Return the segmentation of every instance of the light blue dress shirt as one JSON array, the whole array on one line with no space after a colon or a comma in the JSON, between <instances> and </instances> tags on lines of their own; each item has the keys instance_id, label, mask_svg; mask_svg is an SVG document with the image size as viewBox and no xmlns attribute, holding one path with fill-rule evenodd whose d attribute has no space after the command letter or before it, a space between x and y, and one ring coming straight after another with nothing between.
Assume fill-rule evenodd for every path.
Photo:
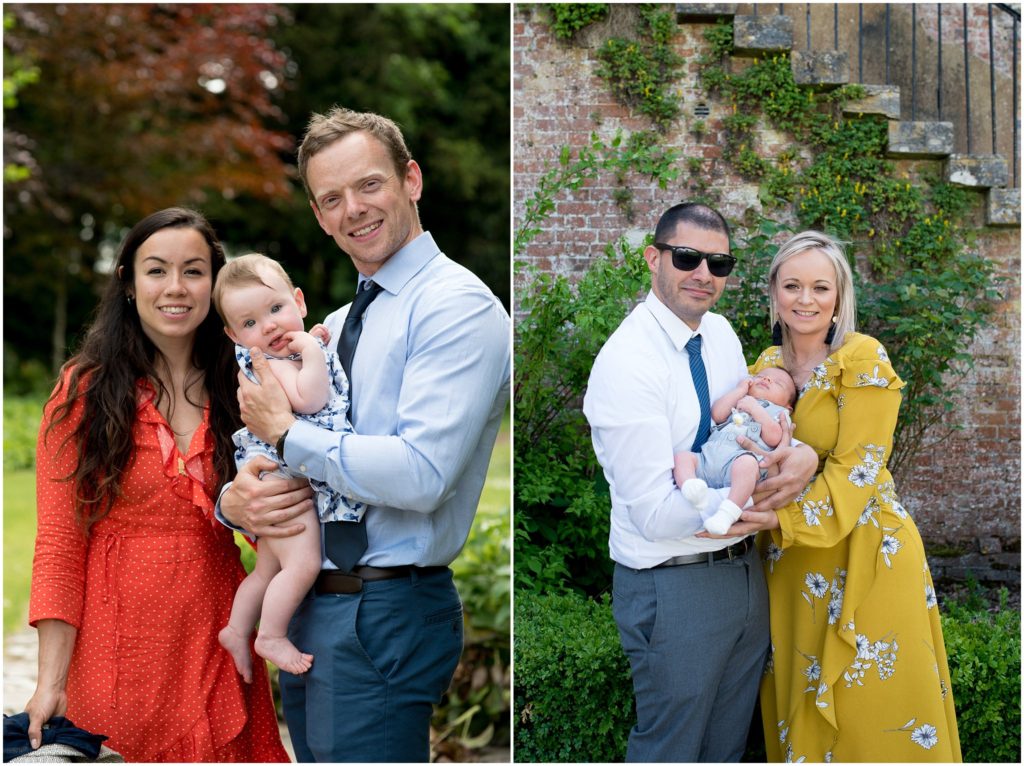
<instances>
[{"instance_id":1,"label":"light blue dress shirt","mask_svg":"<svg viewBox=\"0 0 1024 766\"><path fill-rule=\"evenodd\" d=\"M441 252L427 231L392 256L371 278L384 289L367 308L351 368L351 420L355 433L340 434L297 420L288 431L284 457L287 464L308 477L326 482L342 495L370 505L365 517L368 548L358 564L382 567L406 565L433 566L450 564L464 545L473 521L498 430L509 396L511 364L511 322L500 302L480 279ZM336 347L349 306L326 317L333 351ZM335 568L324 555L322 568Z\"/></svg>"}]
</instances>

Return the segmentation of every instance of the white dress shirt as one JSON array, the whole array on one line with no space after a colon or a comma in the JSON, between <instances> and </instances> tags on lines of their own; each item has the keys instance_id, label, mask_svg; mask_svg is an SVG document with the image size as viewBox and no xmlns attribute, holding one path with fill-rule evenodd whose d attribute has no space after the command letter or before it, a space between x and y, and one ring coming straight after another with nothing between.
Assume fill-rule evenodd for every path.
<instances>
[{"instance_id":1,"label":"white dress shirt","mask_svg":"<svg viewBox=\"0 0 1024 766\"><path fill-rule=\"evenodd\" d=\"M582 410L590 423L595 452L610 486L612 507L609 545L612 560L635 569L651 568L675 556L718 550L741 538L705 539L693 536L703 528L704 518L712 516L729 489L709 490L709 504L703 516L683 497L672 476L674 453L691 449L700 419L700 406L691 375L686 344L697 332L702 336L702 357L707 373L711 403L731 390L748 372L738 337L723 316L708 312L694 332L651 292L645 302L636 307L609 338L594 362Z\"/></svg>"}]
</instances>

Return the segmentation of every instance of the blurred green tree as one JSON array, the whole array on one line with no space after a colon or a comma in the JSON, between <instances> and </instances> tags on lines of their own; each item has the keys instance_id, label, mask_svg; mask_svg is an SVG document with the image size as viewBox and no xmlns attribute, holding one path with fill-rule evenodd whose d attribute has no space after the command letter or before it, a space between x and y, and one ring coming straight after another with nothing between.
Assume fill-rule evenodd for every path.
<instances>
[{"instance_id":1,"label":"blurred green tree","mask_svg":"<svg viewBox=\"0 0 1024 766\"><path fill-rule=\"evenodd\" d=\"M425 194L419 205L422 221L446 254L478 274L508 308L510 304L510 99L509 6L500 4L289 4L290 22L276 27L271 37L288 58L287 81L279 99L288 132L300 141L312 112L324 113L335 105L387 115L400 124L412 154L424 171ZM222 233L229 232L233 242L282 260L304 293L316 320L350 300L356 284L356 269L318 227L297 177L290 198L273 201L271 216L264 201L244 195L210 202L206 208Z\"/></svg>"},{"instance_id":2,"label":"blurred green tree","mask_svg":"<svg viewBox=\"0 0 1024 766\"><path fill-rule=\"evenodd\" d=\"M287 56L275 47L267 33L287 16L278 6L239 4L149 5L65 4L61 5L4 5L14 23L4 36L6 79L8 58L23 57L39 69L38 82L20 88L16 105L5 111L5 130L16 136L28 177L5 179L5 358L48 357L53 369L66 357L68 328L77 333L95 302L95 288L102 280L104 256L123 228L156 209L175 204L199 206L211 198L246 194L265 200L288 195L288 168L282 157L291 147L291 136L280 128L281 113L271 97L284 81Z\"/></svg>"},{"instance_id":3,"label":"blurred green tree","mask_svg":"<svg viewBox=\"0 0 1024 766\"><path fill-rule=\"evenodd\" d=\"M85 325L105 276L102 266L126 228L142 216L168 204L191 204L205 211L232 254L255 250L282 260L306 295L315 320L348 301L356 285L354 268L317 226L294 170L294 151L310 115L337 104L386 114L399 122L426 178L420 217L448 255L475 271L509 308L510 125L509 6L500 4L92 5L6 5L13 24L4 37L6 79L9 53L39 67L39 82L20 89L17 106L5 111L5 155L13 135L30 177L5 182L5 381L17 388L31 359L48 367L61 364Z\"/></svg>"}]
</instances>

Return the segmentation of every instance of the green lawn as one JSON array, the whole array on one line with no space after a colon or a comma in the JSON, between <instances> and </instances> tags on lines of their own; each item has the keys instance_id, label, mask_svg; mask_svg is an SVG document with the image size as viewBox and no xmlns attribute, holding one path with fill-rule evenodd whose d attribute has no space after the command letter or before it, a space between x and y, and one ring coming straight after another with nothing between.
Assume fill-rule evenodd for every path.
<instances>
[{"instance_id":1,"label":"green lawn","mask_svg":"<svg viewBox=\"0 0 1024 766\"><path fill-rule=\"evenodd\" d=\"M5 634L27 627L26 617L35 533L35 476L32 470L4 471L3 502L3 627Z\"/></svg>"},{"instance_id":2,"label":"green lawn","mask_svg":"<svg viewBox=\"0 0 1024 766\"><path fill-rule=\"evenodd\" d=\"M4 634L25 628L35 530L35 478L32 470L8 471L4 470L3 535L3 562ZM497 515L510 506L510 455L509 420L506 416L496 443L479 509L479 513ZM246 543L242 550L250 548Z\"/></svg>"}]
</instances>

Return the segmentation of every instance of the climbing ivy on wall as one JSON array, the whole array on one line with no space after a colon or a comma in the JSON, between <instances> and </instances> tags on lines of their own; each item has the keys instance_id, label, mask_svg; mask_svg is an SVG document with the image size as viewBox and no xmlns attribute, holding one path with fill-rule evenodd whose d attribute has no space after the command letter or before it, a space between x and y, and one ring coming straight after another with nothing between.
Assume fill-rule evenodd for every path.
<instances>
[{"instance_id":1,"label":"climbing ivy on wall","mask_svg":"<svg viewBox=\"0 0 1024 766\"><path fill-rule=\"evenodd\" d=\"M886 157L887 121L881 116L843 116L843 104L864 96L864 89L853 84L822 94L796 85L787 54L756 59L747 67L731 73L722 65L731 48L732 24L721 22L705 31L711 50L699 60L703 88L733 107L722 121L728 150L723 155L739 175L759 183L759 196L767 212L782 217L788 210L801 228L818 228L850 243L848 250L857 277L859 327L883 341L907 384L890 467L897 473L913 456L949 435L946 417L956 406L956 382L973 364L967 348L988 321L999 296L992 263L971 252L972 234L968 221L970 193L926 174L913 181ZM767 301L752 322L745 289L727 291L719 307L726 315L743 317L736 327L750 356L757 356L767 320ZM756 234L740 279L762 288L774 249L770 239ZM758 129L763 123L792 137L792 146L765 157L758 149Z\"/></svg>"},{"instance_id":2,"label":"climbing ivy on wall","mask_svg":"<svg viewBox=\"0 0 1024 766\"><path fill-rule=\"evenodd\" d=\"M613 93L620 101L650 118L661 132L668 130L679 113L679 100L670 87L684 61L672 48L672 39L676 30L676 21L673 13L650 3L638 6L638 22L636 28L636 39L611 38L605 41L598 51L599 64L595 73L607 82Z\"/></svg>"}]
</instances>

